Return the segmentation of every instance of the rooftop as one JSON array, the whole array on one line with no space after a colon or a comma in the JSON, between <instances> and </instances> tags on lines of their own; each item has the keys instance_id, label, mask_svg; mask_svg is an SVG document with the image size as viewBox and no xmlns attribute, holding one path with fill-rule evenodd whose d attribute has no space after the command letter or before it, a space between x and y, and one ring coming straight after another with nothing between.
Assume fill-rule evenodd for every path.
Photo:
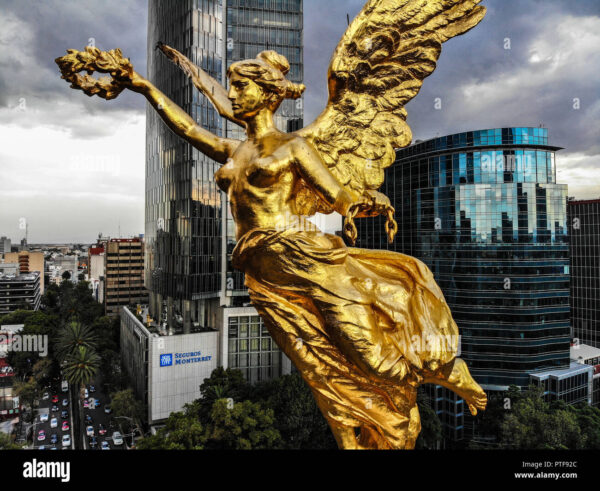
<instances>
[{"instance_id":1,"label":"rooftop","mask_svg":"<svg viewBox=\"0 0 600 491\"><path fill-rule=\"evenodd\" d=\"M587 360L600 357L600 349L584 344L580 344L575 346L571 346L570 351L570 358L575 361L582 360Z\"/></svg>"},{"instance_id":2,"label":"rooftop","mask_svg":"<svg viewBox=\"0 0 600 491\"><path fill-rule=\"evenodd\" d=\"M12 274L4 274L0 273L0 282L16 282L29 281L33 281L40 277L40 272L34 270L34 272L19 274L18 275Z\"/></svg>"},{"instance_id":3,"label":"rooftop","mask_svg":"<svg viewBox=\"0 0 600 491\"><path fill-rule=\"evenodd\" d=\"M555 377L560 379L567 378L574 376L582 372L586 372L593 368L593 367L573 361L571 361L569 368L558 369L539 372L530 373L531 376L540 379L544 379L548 377Z\"/></svg>"},{"instance_id":4,"label":"rooftop","mask_svg":"<svg viewBox=\"0 0 600 491\"><path fill-rule=\"evenodd\" d=\"M599 199L585 200L578 200L574 199L570 200L567 201L567 205L578 205L600 203L600 197Z\"/></svg>"}]
</instances>

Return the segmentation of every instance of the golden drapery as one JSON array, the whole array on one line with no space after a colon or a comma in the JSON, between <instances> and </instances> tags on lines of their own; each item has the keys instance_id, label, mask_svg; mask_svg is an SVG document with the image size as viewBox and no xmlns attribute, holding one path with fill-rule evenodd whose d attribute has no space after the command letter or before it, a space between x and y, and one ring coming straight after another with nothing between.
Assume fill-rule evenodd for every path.
<instances>
[{"instance_id":1,"label":"golden drapery","mask_svg":"<svg viewBox=\"0 0 600 491\"><path fill-rule=\"evenodd\" d=\"M400 253L346 247L340 237L298 227L291 227L284 230L253 229L240 239L233 253L233 265L244 272L251 299L273 338L298 369L310 387L320 408L330 424L348 428L361 428L362 444L379 448L413 448L420 429L420 423L416 400L416 388L426 375L455 360L458 343L458 330L442 293L426 265L417 259Z\"/></svg>"}]
</instances>

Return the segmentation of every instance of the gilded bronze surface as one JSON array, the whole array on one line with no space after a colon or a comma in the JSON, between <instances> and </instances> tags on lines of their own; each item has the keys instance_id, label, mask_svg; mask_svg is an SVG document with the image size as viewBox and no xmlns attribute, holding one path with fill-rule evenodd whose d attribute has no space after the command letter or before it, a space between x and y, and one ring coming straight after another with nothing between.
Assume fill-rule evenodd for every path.
<instances>
[{"instance_id":1,"label":"gilded bronze surface","mask_svg":"<svg viewBox=\"0 0 600 491\"><path fill-rule=\"evenodd\" d=\"M419 91L424 79L433 72L444 42L473 28L486 15L478 0L370 0L349 27L334 54L329 69L329 103L314 123L295 133L285 134L276 129L272 117L284 98L299 98L305 88L285 79L290 67L285 57L266 50L255 59L234 63L228 70L229 92L179 52L163 44L157 47L191 77L193 84L211 100L220 115L247 129L245 142L216 136L199 126L189 115L133 69L119 50L104 52L89 47L83 52L68 50L68 55L56 60L66 81L87 94L112 99L126 88L144 95L173 131L223 166L214 174L219 187L228 194L237 229L238 243L233 255L234 266L245 272L250 297L276 342L296 366L311 389L341 448L412 449L421 428L416 398L418 385L430 382L447 387L464 399L473 414L486 407L486 396L457 354L458 330L442 293L427 266L417 259L398 253L348 248L338 236L324 234L304 218L316 214L337 212L346 218L343 231L353 244L357 236L353 218L385 214L390 241L398 230L388 198L376 191L384 181L384 169L393 163L396 148L408 146L412 139L404 107ZM98 82L89 75L95 71L111 74Z\"/></svg>"}]
</instances>

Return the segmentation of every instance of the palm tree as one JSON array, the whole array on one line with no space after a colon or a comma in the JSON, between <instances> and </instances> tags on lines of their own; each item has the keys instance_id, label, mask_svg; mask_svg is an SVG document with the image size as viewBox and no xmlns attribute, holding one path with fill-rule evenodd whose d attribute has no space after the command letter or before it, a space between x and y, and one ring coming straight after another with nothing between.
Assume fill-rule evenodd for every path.
<instances>
[{"instance_id":1,"label":"palm tree","mask_svg":"<svg viewBox=\"0 0 600 491\"><path fill-rule=\"evenodd\" d=\"M98 339L90 326L85 326L78 322L72 321L62 329L59 335L56 346L56 351L59 359L63 361L71 354L76 354L81 346L87 349L95 350Z\"/></svg>"},{"instance_id":2,"label":"palm tree","mask_svg":"<svg viewBox=\"0 0 600 491\"><path fill-rule=\"evenodd\" d=\"M95 375L100 365L100 358L93 348L83 346L79 346L77 351L66 356L63 371L65 377L69 383L80 386L83 392L84 387Z\"/></svg>"},{"instance_id":3,"label":"palm tree","mask_svg":"<svg viewBox=\"0 0 600 491\"><path fill-rule=\"evenodd\" d=\"M76 351L67 355L64 360L63 365L63 373L66 380L73 386L79 385L79 405L78 418L75 426L76 434L79 435L81 430L81 422L83 418L83 401L85 397L85 387L92 379L100 366L100 357L92 348L81 345Z\"/></svg>"}]
</instances>

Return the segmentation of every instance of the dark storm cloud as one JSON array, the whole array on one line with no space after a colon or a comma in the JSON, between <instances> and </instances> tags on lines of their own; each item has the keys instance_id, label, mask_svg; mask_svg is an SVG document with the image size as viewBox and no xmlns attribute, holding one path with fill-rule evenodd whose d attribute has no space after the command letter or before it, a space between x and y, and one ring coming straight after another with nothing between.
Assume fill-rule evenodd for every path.
<instances>
[{"instance_id":1,"label":"dark storm cloud","mask_svg":"<svg viewBox=\"0 0 600 491\"><path fill-rule=\"evenodd\" d=\"M552 142L567 147L568 152L580 152L591 155L600 153L597 135L599 62L597 57L583 66L565 63L569 73L559 66L559 73L550 73L535 85L528 84L535 41L545 39L550 45L558 36L559 23L572 19L575 43L578 33L577 22L599 18L600 4L597 0L483 0L489 12L481 24L465 35L451 40L445 44L437 69L425 82L419 95L408 105L409 121L415 138L423 139L464 130L502 126L519 126L545 124L549 129ZM71 47L81 49L93 38L100 49L120 47L142 75L146 70L147 0L46 0L38 2L26 0L0 0L2 20L17 18L27 30L2 39L0 58L0 107L15 107L23 97L33 107L67 103L64 112L45 110L36 120L21 118L22 125L43 124L69 127L79 138L89 135L84 121L91 115L105 112L119 118L127 111L142 113L145 106L143 98L127 92L120 97L118 104L84 96L81 92L69 90L66 82L60 79L54 59ZM347 14L353 19L363 6L365 0L305 0L305 44L306 122L312 121L326 104L326 73L331 55L347 26ZM469 87L483 87L498 80L498 90L507 81L514 85L506 97L498 97L488 90L475 90L476 96L470 98L464 91ZM79 114L67 114L72 103L82 108ZM544 70L551 61L542 58L535 67ZM435 98L441 99L442 110L434 109ZM580 100L580 110L573 110L574 99ZM507 37L511 45L511 50L503 49Z\"/></svg>"},{"instance_id":2,"label":"dark storm cloud","mask_svg":"<svg viewBox=\"0 0 600 491\"><path fill-rule=\"evenodd\" d=\"M62 80L54 59L65 54L67 48L82 49L93 41L99 49L107 50L120 47L125 55L131 59L137 71L146 73L146 50L147 8L145 0L105 0L101 1L87 0L47 0L41 1L19 0L0 0L0 15L4 24L5 36L1 36L0 55L0 107L14 107L21 98L40 106L42 102L61 101L71 101L84 106L90 115L102 111L121 111L129 109L141 112L144 108L144 101L132 94L124 94L119 100L119 105L109 104L96 97L88 99L83 93L70 90L67 83ZM6 28L16 31L11 36L6 34ZM59 123L61 115L55 114Z\"/></svg>"},{"instance_id":3,"label":"dark storm cloud","mask_svg":"<svg viewBox=\"0 0 600 491\"><path fill-rule=\"evenodd\" d=\"M408 121L416 140L468 130L508 126L537 126L542 122L549 130L551 143L566 147L565 153L576 152L592 155L600 154L600 143L598 138L600 61L597 40L590 34L598 25L600 2L594 0L573 2L556 0L483 0L488 12L481 24L466 34L445 43L436 71L426 80L420 93L407 105ZM305 77L308 88L306 98L306 118L308 123L316 117L326 102L326 71L330 56L346 28L346 12L353 18L364 4L361 0L324 3L318 0L305 0ZM586 36L597 45L585 45L581 36ZM441 110L435 108L436 97L441 101ZM580 105L579 109L573 109L577 99ZM505 48L508 39L510 50Z\"/></svg>"}]
</instances>

